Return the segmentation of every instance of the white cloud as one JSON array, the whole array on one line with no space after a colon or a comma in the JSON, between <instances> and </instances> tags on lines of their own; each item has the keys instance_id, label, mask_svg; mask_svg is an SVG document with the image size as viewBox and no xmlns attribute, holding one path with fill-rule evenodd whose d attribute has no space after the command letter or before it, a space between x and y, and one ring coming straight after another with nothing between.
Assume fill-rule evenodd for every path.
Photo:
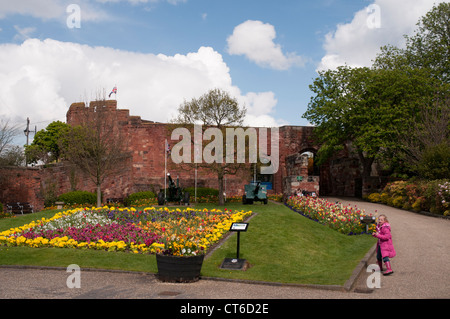
<instances>
[{"instance_id":1,"label":"white cloud","mask_svg":"<svg viewBox=\"0 0 450 319\"><path fill-rule=\"evenodd\" d=\"M272 92L253 92L242 94L239 88L233 85L229 70L221 55L209 47L201 47L198 51L184 55L178 54L173 56L136 53L104 47L96 47L47 39L42 41L37 39L29 39L20 44L0 44L0 117L23 123L27 116L34 123L58 119L63 120L71 103L94 99L99 91L104 90L107 95L116 84L118 89L117 95L118 107L128 109L132 115L138 115L147 120L166 122L176 115L178 107L182 102L199 96L216 87L227 91L248 107L247 123L251 125L272 126L286 123L275 120L272 115L277 102Z\"/></svg>"},{"instance_id":2,"label":"white cloud","mask_svg":"<svg viewBox=\"0 0 450 319\"><path fill-rule=\"evenodd\" d=\"M262 93L248 92L245 96L241 96L239 100L240 104L245 106L247 110L247 116L244 122L245 125L261 127L273 127L280 126L289 124L285 121L280 119L275 119L272 115L278 102L273 92L260 92Z\"/></svg>"},{"instance_id":3,"label":"white cloud","mask_svg":"<svg viewBox=\"0 0 450 319\"><path fill-rule=\"evenodd\" d=\"M249 20L235 27L232 35L228 37L227 41L228 45L228 53L232 55L244 55L250 60L261 66L267 67L279 70L286 70L293 66L303 66L305 62L303 58L293 53L283 53L280 45L275 43L276 33L274 26L273 25L259 21Z\"/></svg>"},{"instance_id":4,"label":"white cloud","mask_svg":"<svg viewBox=\"0 0 450 319\"><path fill-rule=\"evenodd\" d=\"M353 19L350 23L337 25L336 30L326 35L324 43L324 48L326 52L319 65L317 70L332 69L345 64L356 67L366 66L370 66L375 58L381 47L388 44L401 47L405 45L404 34L411 35L417 27L416 24L421 16L425 15L434 5L444 1L445 0L417 0L413 1L407 0L376 0L365 8L355 13Z\"/></svg>"}]
</instances>

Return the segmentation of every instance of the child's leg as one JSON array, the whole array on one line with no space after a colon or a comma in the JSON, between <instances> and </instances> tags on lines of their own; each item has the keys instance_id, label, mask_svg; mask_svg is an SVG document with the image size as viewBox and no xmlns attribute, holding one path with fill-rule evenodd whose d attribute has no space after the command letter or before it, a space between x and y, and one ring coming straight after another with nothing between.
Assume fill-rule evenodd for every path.
<instances>
[{"instance_id":1,"label":"child's leg","mask_svg":"<svg viewBox=\"0 0 450 319\"><path fill-rule=\"evenodd\" d=\"M380 271L384 271L383 270L382 264L383 266L381 251L379 246L378 245L377 252L377 263L380 269Z\"/></svg>"},{"instance_id":2,"label":"child's leg","mask_svg":"<svg viewBox=\"0 0 450 319\"><path fill-rule=\"evenodd\" d=\"M383 260L385 264L387 269L383 274L384 275L389 275L393 273L393 270L392 270L389 257L384 257Z\"/></svg>"}]
</instances>

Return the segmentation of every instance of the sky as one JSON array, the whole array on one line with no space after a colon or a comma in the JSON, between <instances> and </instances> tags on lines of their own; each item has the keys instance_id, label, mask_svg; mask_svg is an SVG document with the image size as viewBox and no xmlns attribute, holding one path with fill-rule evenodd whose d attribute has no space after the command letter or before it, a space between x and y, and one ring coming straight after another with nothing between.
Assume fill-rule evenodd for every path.
<instances>
[{"instance_id":1,"label":"sky","mask_svg":"<svg viewBox=\"0 0 450 319\"><path fill-rule=\"evenodd\" d=\"M302 117L313 93L308 88L320 71L346 64L353 67L370 66L381 46L389 44L400 47L405 45L404 35L412 35L420 18L441 0L277 0L65 0L0 0L0 119L25 129L27 116L30 120L30 130L41 130L54 120L65 121L68 108L72 103L89 101L109 95L114 86L118 93L111 95L111 99L117 99L118 107L147 120L167 122L176 116L178 107L184 102L199 97L215 87L228 92L247 108L245 124L253 126L311 125ZM22 136L18 143L25 143Z\"/></svg>"}]
</instances>

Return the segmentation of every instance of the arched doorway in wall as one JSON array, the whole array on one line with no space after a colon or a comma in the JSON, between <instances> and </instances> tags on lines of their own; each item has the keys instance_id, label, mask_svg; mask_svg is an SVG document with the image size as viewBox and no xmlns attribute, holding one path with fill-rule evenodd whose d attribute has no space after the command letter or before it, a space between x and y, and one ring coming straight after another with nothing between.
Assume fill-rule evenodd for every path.
<instances>
[{"instance_id":1,"label":"arched doorway in wall","mask_svg":"<svg viewBox=\"0 0 450 319\"><path fill-rule=\"evenodd\" d=\"M316 158L316 150L312 148L306 148L297 153L287 156L285 160L286 170L286 176L283 181L284 191L289 194L306 194L311 193L320 194L320 189L319 185L320 179L319 175L320 173L319 168L315 160Z\"/></svg>"},{"instance_id":2,"label":"arched doorway in wall","mask_svg":"<svg viewBox=\"0 0 450 319\"><path fill-rule=\"evenodd\" d=\"M317 150L310 148L309 149L305 149L300 152L300 156L302 157L306 157L307 165L307 176L315 176L319 177L320 175L320 168L318 164L317 163L316 156Z\"/></svg>"}]
</instances>

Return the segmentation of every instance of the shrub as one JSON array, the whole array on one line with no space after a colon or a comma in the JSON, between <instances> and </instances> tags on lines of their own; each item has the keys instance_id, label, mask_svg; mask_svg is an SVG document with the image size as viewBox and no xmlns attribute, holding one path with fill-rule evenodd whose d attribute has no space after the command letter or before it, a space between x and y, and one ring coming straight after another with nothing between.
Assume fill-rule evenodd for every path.
<instances>
[{"instance_id":1,"label":"shrub","mask_svg":"<svg viewBox=\"0 0 450 319\"><path fill-rule=\"evenodd\" d=\"M425 210L426 210L432 213L439 214L443 214L445 210L445 208L442 202L442 200L439 194L441 187L440 185L445 183L445 180L436 180L432 181L428 181L426 189L424 193L425 200L424 204L425 206Z\"/></svg>"},{"instance_id":2,"label":"shrub","mask_svg":"<svg viewBox=\"0 0 450 319\"><path fill-rule=\"evenodd\" d=\"M218 196L219 192L217 189L204 187L197 187L197 197L201 197ZM191 198L193 198L195 194L195 188L193 187L188 187L184 189L185 192L189 192Z\"/></svg>"},{"instance_id":3,"label":"shrub","mask_svg":"<svg viewBox=\"0 0 450 319\"><path fill-rule=\"evenodd\" d=\"M4 211L4 207L2 203L0 203L0 219L3 218L7 218L12 217L15 215L11 213L9 213L6 211Z\"/></svg>"},{"instance_id":4,"label":"shrub","mask_svg":"<svg viewBox=\"0 0 450 319\"><path fill-rule=\"evenodd\" d=\"M86 191L74 191L72 192L65 193L59 196L58 197L58 201L62 201L63 202L67 205L71 205L78 204L83 205L87 204L92 205L96 205L97 201L97 194Z\"/></svg>"},{"instance_id":5,"label":"shrub","mask_svg":"<svg viewBox=\"0 0 450 319\"><path fill-rule=\"evenodd\" d=\"M450 145L447 143L441 143L441 144L433 146L426 147L426 148L420 161L417 166L417 170L422 177L429 179L439 179L444 178L450 176Z\"/></svg>"},{"instance_id":6,"label":"shrub","mask_svg":"<svg viewBox=\"0 0 450 319\"><path fill-rule=\"evenodd\" d=\"M137 203L138 202L147 202L147 201L155 199L156 197L155 193L151 191L144 191L142 192L138 192L131 194L124 200L124 204L127 206L133 205Z\"/></svg>"},{"instance_id":7,"label":"shrub","mask_svg":"<svg viewBox=\"0 0 450 319\"><path fill-rule=\"evenodd\" d=\"M381 193L374 193L369 195L367 199L372 202L380 202L395 207L409 210L412 209L415 211L427 211L436 214L445 214L450 209L450 181L446 179L444 180L436 180L428 181L422 180L398 181L387 184Z\"/></svg>"},{"instance_id":8,"label":"shrub","mask_svg":"<svg viewBox=\"0 0 450 319\"><path fill-rule=\"evenodd\" d=\"M393 198L392 202L393 206L398 208L402 208L404 204L404 198L401 196L397 196Z\"/></svg>"},{"instance_id":9,"label":"shrub","mask_svg":"<svg viewBox=\"0 0 450 319\"><path fill-rule=\"evenodd\" d=\"M405 196L406 194L406 188L408 184L406 181L398 181L390 183L385 187L385 191L392 197Z\"/></svg>"},{"instance_id":10,"label":"shrub","mask_svg":"<svg viewBox=\"0 0 450 319\"><path fill-rule=\"evenodd\" d=\"M422 205L423 199L424 198L420 197L416 199L412 206L412 209L417 212L422 210Z\"/></svg>"},{"instance_id":11,"label":"shrub","mask_svg":"<svg viewBox=\"0 0 450 319\"><path fill-rule=\"evenodd\" d=\"M401 208L405 210L411 210L412 208L411 204L407 201L406 200L403 204L403 206Z\"/></svg>"},{"instance_id":12,"label":"shrub","mask_svg":"<svg viewBox=\"0 0 450 319\"><path fill-rule=\"evenodd\" d=\"M375 202L376 203L381 202L381 195L378 193L373 193L369 195L367 199L371 202Z\"/></svg>"},{"instance_id":13,"label":"shrub","mask_svg":"<svg viewBox=\"0 0 450 319\"><path fill-rule=\"evenodd\" d=\"M450 182L448 181L446 181L442 183L439 183L439 187L438 194L442 204L444 208L448 209L447 210L446 212L449 212L450 204Z\"/></svg>"},{"instance_id":14,"label":"shrub","mask_svg":"<svg viewBox=\"0 0 450 319\"><path fill-rule=\"evenodd\" d=\"M381 193L380 197L380 201L385 204L388 204L389 196L387 193L383 192L384 193Z\"/></svg>"}]
</instances>

